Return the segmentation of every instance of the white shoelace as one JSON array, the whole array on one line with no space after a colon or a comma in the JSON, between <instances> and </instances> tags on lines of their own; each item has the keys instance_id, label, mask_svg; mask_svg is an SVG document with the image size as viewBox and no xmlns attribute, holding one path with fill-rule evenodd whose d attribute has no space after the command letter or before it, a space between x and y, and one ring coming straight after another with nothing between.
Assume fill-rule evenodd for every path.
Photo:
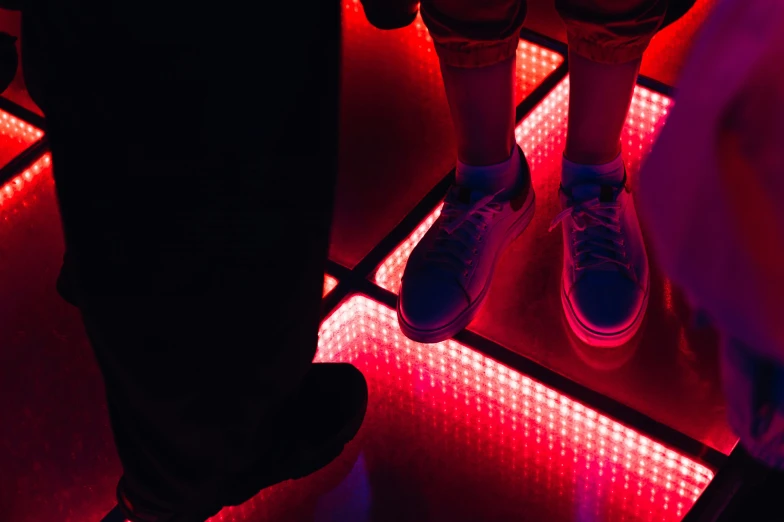
<instances>
[{"instance_id":1,"label":"white shoelace","mask_svg":"<svg viewBox=\"0 0 784 522\"><path fill-rule=\"evenodd\" d=\"M437 236L431 249L424 255L428 261L437 264L442 268L461 277L465 277L475 257L479 252L478 243L482 242L489 224L496 215L502 211L502 205L494 199L500 192L484 196L470 204L460 202L457 198L457 193L459 189L453 188L448 195L436 226L438 226Z\"/></svg>"},{"instance_id":2,"label":"white shoelace","mask_svg":"<svg viewBox=\"0 0 784 522\"><path fill-rule=\"evenodd\" d=\"M579 270L595 268L605 265L615 265L630 274L631 268L626 255L625 241L621 232L620 216L621 204L617 202L602 202L597 197L564 209L552 220L549 230L553 231L565 218L571 216L574 223L575 233L572 238L575 261L575 268Z\"/></svg>"}]
</instances>

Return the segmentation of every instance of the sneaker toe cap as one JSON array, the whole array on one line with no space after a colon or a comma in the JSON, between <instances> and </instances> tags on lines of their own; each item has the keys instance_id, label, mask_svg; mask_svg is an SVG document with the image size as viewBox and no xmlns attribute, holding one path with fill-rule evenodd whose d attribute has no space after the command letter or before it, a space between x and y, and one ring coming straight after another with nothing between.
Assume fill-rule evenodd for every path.
<instances>
[{"instance_id":1,"label":"sneaker toe cap","mask_svg":"<svg viewBox=\"0 0 784 522\"><path fill-rule=\"evenodd\" d=\"M632 327L637 319L644 304L644 293L637 283L616 272L595 272L584 276L573 287L568 297L569 304L577 320L586 328L598 334L605 335L611 335L620 333Z\"/></svg>"},{"instance_id":2,"label":"sneaker toe cap","mask_svg":"<svg viewBox=\"0 0 784 522\"><path fill-rule=\"evenodd\" d=\"M464 290L457 282L450 278L434 274L412 275L403 280L400 292L399 312L402 318L410 327L424 332L442 329L457 319L469 307L470 302Z\"/></svg>"}]
</instances>

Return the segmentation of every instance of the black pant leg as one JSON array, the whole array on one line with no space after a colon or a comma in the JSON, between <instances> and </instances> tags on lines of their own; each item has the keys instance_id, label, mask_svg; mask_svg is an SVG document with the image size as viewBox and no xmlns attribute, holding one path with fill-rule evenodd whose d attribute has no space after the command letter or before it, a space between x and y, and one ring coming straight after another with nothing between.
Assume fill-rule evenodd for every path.
<instances>
[{"instance_id":1,"label":"black pant leg","mask_svg":"<svg viewBox=\"0 0 784 522\"><path fill-rule=\"evenodd\" d=\"M326 257L337 157L338 8L321 2L322 15L308 17L314 27L300 27L301 37L276 48L274 38L224 29L200 42L150 41L125 29L80 18L78 27L59 28L49 18L32 16L36 31L46 33L34 46L43 61L38 66L64 229L79 305L105 381L112 426L127 483L139 502L168 510L190 510L212 503L225 478L275 455L281 409L309 367L315 353L324 263Z\"/></svg>"}]
</instances>

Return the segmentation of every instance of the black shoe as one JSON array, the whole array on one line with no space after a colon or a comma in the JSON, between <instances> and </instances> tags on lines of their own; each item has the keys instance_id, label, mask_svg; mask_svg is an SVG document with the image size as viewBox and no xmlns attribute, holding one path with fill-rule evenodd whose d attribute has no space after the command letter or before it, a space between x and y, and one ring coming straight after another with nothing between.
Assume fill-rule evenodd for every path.
<instances>
[{"instance_id":1,"label":"black shoe","mask_svg":"<svg viewBox=\"0 0 784 522\"><path fill-rule=\"evenodd\" d=\"M207 507L195 514L173 514L152 511L133 506L132 500L128 499L121 479L117 494L119 506L105 518L103 522L109 522L113 517L124 516L131 522L201 522L216 514L225 506L241 505L262 490L282 482L307 476L326 466L338 457L347 443L351 441L360 429L367 408L368 394L367 384L361 372L351 365L342 363L318 363L313 365L306 376L290 411L291 429L287 431L288 452L276 467L270 468L268 461L260 465L258 469L234 478L220 495L220 506Z\"/></svg>"}]
</instances>

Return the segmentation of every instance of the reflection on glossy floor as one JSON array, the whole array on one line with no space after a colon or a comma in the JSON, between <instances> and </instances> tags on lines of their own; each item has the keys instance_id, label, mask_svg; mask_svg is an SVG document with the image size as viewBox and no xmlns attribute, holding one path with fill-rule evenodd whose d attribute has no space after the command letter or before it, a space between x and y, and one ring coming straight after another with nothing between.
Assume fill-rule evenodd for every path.
<instances>
[{"instance_id":1,"label":"reflection on glossy floor","mask_svg":"<svg viewBox=\"0 0 784 522\"><path fill-rule=\"evenodd\" d=\"M51 178L51 155L47 153L43 155L26 168L22 169L19 173L13 176L4 183L0 189L0 206L4 206L7 211L12 212L14 208L18 205L26 206L29 201L27 193L40 183L41 179Z\"/></svg>"},{"instance_id":2,"label":"reflection on glossy floor","mask_svg":"<svg viewBox=\"0 0 784 522\"><path fill-rule=\"evenodd\" d=\"M716 6L718 0L697 0L692 8L681 18L670 26L666 27L654 37L644 57L641 69L641 73L668 85L677 85L678 78L692 43L699 29L711 10Z\"/></svg>"},{"instance_id":3,"label":"reflection on glossy floor","mask_svg":"<svg viewBox=\"0 0 784 522\"><path fill-rule=\"evenodd\" d=\"M520 374L494 362L453 341L428 346L409 341L400 334L394 311L357 295L343 304L322 326L318 360L352 362L369 380L370 403L364 427L340 460L312 477L268 490L237 509L227 509L211 520L227 522L297 521L503 521L518 520L568 522L579 520L671 522L680 520L713 476L708 469Z\"/></svg>"},{"instance_id":4,"label":"reflection on glossy floor","mask_svg":"<svg viewBox=\"0 0 784 522\"><path fill-rule=\"evenodd\" d=\"M406 216L454 165L456 155L448 106L444 96L438 63L430 38L419 17L409 28L393 31L379 31L368 24L358 0L344 0L343 19L343 57L340 170L330 258L346 267L353 267ZM521 41L518 51L517 98L518 103L562 62L562 56Z\"/></svg>"},{"instance_id":5,"label":"reflection on glossy floor","mask_svg":"<svg viewBox=\"0 0 784 522\"><path fill-rule=\"evenodd\" d=\"M715 340L710 332L697 331L689 327L690 317L681 297L656 270L652 276L652 293L647 318L637 337L626 346L618 349L593 350L572 336L563 318L558 292L561 272L561 236L558 232L548 233L549 222L560 210L557 195L560 178L560 159L564 144L568 97L567 79L517 128L517 139L529 159L537 198L537 213L532 224L501 259L485 306L469 328L558 372L626 404L724 453L729 453L736 440L725 422L724 403L719 386ZM665 121L670 100L639 87L628 118L624 137L625 157L632 184L642 158L652 143L657 130ZM397 293L405 263L413 247L432 223L440 208L437 207L428 219L382 263L375 275L375 283Z\"/></svg>"}]
</instances>

